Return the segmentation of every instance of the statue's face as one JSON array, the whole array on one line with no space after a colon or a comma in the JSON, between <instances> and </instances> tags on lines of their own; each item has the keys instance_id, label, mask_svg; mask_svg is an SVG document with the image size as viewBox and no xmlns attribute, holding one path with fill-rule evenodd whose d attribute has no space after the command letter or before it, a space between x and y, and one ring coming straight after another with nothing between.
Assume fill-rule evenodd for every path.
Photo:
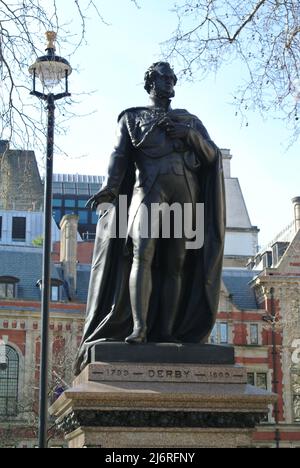
<instances>
[{"instance_id":1,"label":"statue's face","mask_svg":"<svg viewBox=\"0 0 300 468\"><path fill-rule=\"evenodd\" d=\"M155 97L166 98L170 98L174 97L175 93L174 89L176 81L175 82L175 77L174 73L170 67L162 66L156 68L157 73L155 75L152 89L150 94Z\"/></svg>"}]
</instances>

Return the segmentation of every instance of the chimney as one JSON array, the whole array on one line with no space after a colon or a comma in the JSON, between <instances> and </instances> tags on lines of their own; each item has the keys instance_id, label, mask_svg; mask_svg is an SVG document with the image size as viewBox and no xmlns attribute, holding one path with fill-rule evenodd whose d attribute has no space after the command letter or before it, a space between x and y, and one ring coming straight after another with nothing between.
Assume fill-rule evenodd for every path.
<instances>
[{"instance_id":1,"label":"chimney","mask_svg":"<svg viewBox=\"0 0 300 468\"><path fill-rule=\"evenodd\" d=\"M71 299L74 299L76 295L77 281L77 236L79 216L71 214L73 215L65 215L62 219L60 224L61 232L60 262L62 263L64 274L64 280L68 283L69 291Z\"/></svg>"},{"instance_id":2,"label":"chimney","mask_svg":"<svg viewBox=\"0 0 300 468\"><path fill-rule=\"evenodd\" d=\"M7 140L0 140L0 155L3 155L9 148L9 141Z\"/></svg>"},{"instance_id":3,"label":"chimney","mask_svg":"<svg viewBox=\"0 0 300 468\"><path fill-rule=\"evenodd\" d=\"M292 200L292 201L294 205L294 210L295 228L296 232L298 232L300 229L300 197L297 197Z\"/></svg>"},{"instance_id":4,"label":"chimney","mask_svg":"<svg viewBox=\"0 0 300 468\"><path fill-rule=\"evenodd\" d=\"M231 178L231 164L232 156L229 149L223 149L221 150L223 158L224 177L227 179Z\"/></svg>"}]
</instances>

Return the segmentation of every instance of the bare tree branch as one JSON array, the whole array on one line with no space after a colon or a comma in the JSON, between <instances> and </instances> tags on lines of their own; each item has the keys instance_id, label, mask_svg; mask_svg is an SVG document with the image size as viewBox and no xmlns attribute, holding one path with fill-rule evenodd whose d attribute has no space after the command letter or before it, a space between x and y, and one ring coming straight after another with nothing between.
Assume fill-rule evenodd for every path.
<instances>
[{"instance_id":1,"label":"bare tree branch","mask_svg":"<svg viewBox=\"0 0 300 468\"><path fill-rule=\"evenodd\" d=\"M166 59L177 61L181 69L181 73L189 79L204 79L208 73L217 72L226 64L238 63L240 72L234 80L237 85L234 102L237 108L237 114L240 114L247 124L247 110L258 110L263 115L283 119L290 126L292 142L298 139L300 133L299 120L300 86L300 2L296 0L231 0L224 2L220 0L178 0L173 10L178 16L178 26L170 39L162 45Z\"/></svg>"},{"instance_id":2,"label":"bare tree branch","mask_svg":"<svg viewBox=\"0 0 300 468\"><path fill-rule=\"evenodd\" d=\"M62 19L58 0L53 0L46 2L39 0L0 0L0 139L9 140L16 148L29 149L44 148L45 140L45 125L43 109L43 104L29 97L32 85L28 70L29 66L34 62L39 55L44 55L44 51L39 48L46 31L51 30L57 32L60 41L59 46L66 46L70 49L72 40L72 51L68 56L73 55L84 42L87 28L88 14L96 12L101 22L106 24L97 6L93 0L70 0L70 16L80 20L80 27L71 35ZM58 122L62 116L65 122L73 115L68 104L72 101L65 102L58 105ZM57 127L58 132L63 130Z\"/></svg>"}]
</instances>

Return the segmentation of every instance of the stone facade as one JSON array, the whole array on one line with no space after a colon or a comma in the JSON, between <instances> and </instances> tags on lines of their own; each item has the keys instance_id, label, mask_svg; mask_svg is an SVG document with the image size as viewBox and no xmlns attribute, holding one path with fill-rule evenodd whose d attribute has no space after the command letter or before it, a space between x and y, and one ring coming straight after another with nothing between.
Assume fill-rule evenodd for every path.
<instances>
[{"instance_id":1,"label":"stone facade","mask_svg":"<svg viewBox=\"0 0 300 468\"><path fill-rule=\"evenodd\" d=\"M5 406L0 402L0 447L32 448L37 445L38 417L38 402L40 347L41 334L40 327L40 303L25 301L0 301L0 344L5 345L6 350L12 350L16 353L18 364L18 372L13 375L16 380L10 379L11 396L15 385L17 385L15 396L16 407L8 406L8 414L1 414ZM51 304L50 333L50 357L49 387L50 399L53 403L57 397L57 393L71 385L73 379L72 368L73 357L76 352L82 332L84 305L66 304ZM49 431L49 446L64 446L64 441L62 435L56 432ZM0 391L0 400L3 395ZM12 378L12 369L10 374Z\"/></svg>"},{"instance_id":2,"label":"stone facade","mask_svg":"<svg viewBox=\"0 0 300 468\"><path fill-rule=\"evenodd\" d=\"M38 168L34 152L30 151L10 150L8 142L0 141L0 148L0 209L20 211L33 211L37 212L43 210L43 187Z\"/></svg>"},{"instance_id":3,"label":"stone facade","mask_svg":"<svg viewBox=\"0 0 300 468\"><path fill-rule=\"evenodd\" d=\"M267 411L269 404L276 400L275 396L265 391L248 386L246 370L238 366L187 364L160 364L142 363L143 358L138 357L139 363L97 363L90 366L75 380L73 388L67 390L53 406L50 411L56 419L58 425L64 432L70 448L82 448L91 446L101 448L223 448L252 447L255 428ZM137 360L135 351L131 347L132 361ZM145 378L138 378L142 373ZM175 347L179 345L168 345Z\"/></svg>"}]
</instances>

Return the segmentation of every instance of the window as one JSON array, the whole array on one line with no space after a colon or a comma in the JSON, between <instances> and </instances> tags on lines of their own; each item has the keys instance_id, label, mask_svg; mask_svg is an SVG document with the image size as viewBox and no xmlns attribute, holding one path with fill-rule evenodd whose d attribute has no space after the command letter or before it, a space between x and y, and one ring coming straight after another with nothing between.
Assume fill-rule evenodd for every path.
<instances>
[{"instance_id":1,"label":"window","mask_svg":"<svg viewBox=\"0 0 300 468\"><path fill-rule=\"evenodd\" d=\"M17 353L11 346L6 346L6 362L7 366L0 366L0 416L16 416L18 412L18 393L19 371L19 358Z\"/></svg>"},{"instance_id":2,"label":"window","mask_svg":"<svg viewBox=\"0 0 300 468\"><path fill-rule=\"evenodd\" d=\"M61 287L64 283L60 279L54 278L51 279L50 299L53 302L59 302L61 299ZM40 278L36 284L36 285L42 292L42 281Z\"/></svg>"},{"instance_id":3,"label":"window","mask_svg":"<svg viewBox=\"0 0 300 468\"><path fill-rule=\"evenodd\" d=\"M67 194L76 194L76 184L74 183L65 183L64 186L64 193Z\"/></svg>"},{"instance_id":4,"label":"window","mask_svg":"<svg viewBox=\"0 0 300 468\"><path fill-rule=\"evenodd\" d=\"M97 193L100 189L102 187L98 184L90 184L90 192L92 195Z\"/></svg>"},{"instance_id":5,"label":"window","mask_svg":"<svg viewBox=\"0 0 300 468\"><path fill-rule=\"evenodd\" d=\"M26 218L24 217L13 217L12 220L12 240L16 242L25 242L26 240Z\"/></svg>"},{"instance_id":6,"label":"window","mask_svg":"<svg viewBox=\"0 0 300 468\"><path fill-rule=\"evenodd\" d=\"M266 390L268 389L267 376L267 374L265 373L257 373L256 378L256 386L259 388Z\"/></svg>"},{"instance_id":7,"label":"window","mask_svg":"<svg viewBox=\"0 0 300 468\"><path fill-rule=\"evenodd\" d=\"M89 188L87 183L78 183L77 185L78 195L89 195Z\"/></svg>"},{"instance_id":8,"label":"window","mask_svg":"<svg viewBox=\"0 0 300 468\"><path fill-rule=\"evenodd\" d=\"M19 279L14 277L8 277L3 276L5 277L0 277L0 298L3 299L12 299L16 297L17 285L19 281Z\"/></svg>"},{"instance_id":9,"label":"window","mask_svg":"<svg viewBox=\"0 0 300 468\"><path fill-rule=\"evenodd\" d=\"M259 331L258 326L257 324L253 324L251 325L250 326L250 344L253 345L258 345L259 343Z\"/></svg>"},{"instance_id":10,"label":"window","mask_svg":"<svg viewBox=\"0 0 300 468\"><path fill-rule=\"evenodd\" d=\"M63 185L62 183L54 182L53 185L53 193L62 194L63 192Z\"/></svg>"},{"instance_id":11,"label":"window","mask_svg":"<svg viewBox=\"0 0 300 468\"><path fill-rule=\"evenodd\" d=\"M86 206L86 204L88 200L87 199L81 200L83 199L79 200L78 201L78 207L81 208L85 208Z\"/></svg>"},{"instance_id":12,"label":"window","mask_svg":"<svg viewBox=\"0 0 300 468\"><path fill-rule=\"evenodd\" d=\"M65 199L65 207L68 208L75 208L76 206L76 201L73 199Z\"/></svg>"},{"instance_id":13,"label":"window","mask_svg":"<svg viewBox=\"0 0 300 468\"><path fill-rule=\"evenodd\" d=\"M227 344L228 342L228 325L225 323L221 323L220 326L220 343L223 344Z\"/></svg>"},{"instance_id":14,"label":"window","mask_svg":"<svg viewBox=\"0 0 300 468\"><path fill-rule=\"evenodd\" d=\"M15 288L15 286L14 284L4 283L0 283L0 298L3 299L13 299L15 296L14 292Z\"/></svg>"},{"instance_id":15,"label":"window","mask_svg":"<svg viewBox=\"0 0 300 468\"><path fill-rule=\"evenodd\" d=\"M248 373L247 376L247 380L249 385L255 386L255 374L253 373Z\"/></svg>"},{"instance_id":16,"label":"window","mask_svg":"<svg viewBox=\"0 0 300 468\"><path fill-rule=\"evenodd\" d=\"M58 208L62 207L62 199L60 199L54 198L53 201L53 206L54 208Z\"/></svg>"},{"instance_id":17,"label":"window","mask_svg":"<svg viewBox=\"0 0 300 468\"><path fill-rule=\"evenodd\" d=\"M95 211L93 211L92 214L92 224L97 224L99 219L99 216L97 212Z\"/></svg>"},{"instance_id":18,"label":"window","mask_svg":"<svg viewBox=\"0 0 300 468\"><path fill-rule=\"evenodd\" d=\"M216 344L217 342L217 324L216 324L211 334L210 339L211 344Z\"/></svg>"},{"instance_id":19,"label":"window","mask_svg":"<svg viewBox=\"0 0 300 468\"><path fill-rule=\"evenodd\" d=\"M267 390L268 388L267 373L249 373L247 374L248 378L248 384L251 385L255 386L264 390Z\"/></svg>"},{"instance_id":20,"label":"window","mask_svg":"<svg viewBox=\"0 0 300 468\"><path fill-rule=\"evenodd\" d=\"M81 209L78 213L79 217L79 224L87 224L88 222L88 212L86 211L81 211Z\"/></svg>"},{"instance_id":21,"label":"window","mask_svg":"<svg viewBox=\"0 0 300 468\"><path fill-rule=\"evenodd\" d=\"M210 340L211 344L228 344L229 342L229 335L228 324L226 323L217 323L214 328L211 335Z\"/></svg>"},{"instance_id":22,"label":"window","mask_svg":"<svg viewBox=\"0 0 300 468\"><path fill-rule=\"evenodd\" d=\"M52 285L51 288L51 301L54 302L59 302L60 298L60 287L56 285Z\"/></svg>"},{"instance_id":23,"label":"window","mask_svg":"<svg viewBox=\"0 0 300 468\"><path fill-rule=\"evenodd\" d=\"M259 388L263 390L268 390L268 375L269 374L260 372L256 373L252 372L247 374L248 380L248 384ZM261 422L263 422L267 423L270 419L272 416L272 412L268 412L270 413L265 415Z\"/></svg>"}]
</instances>

